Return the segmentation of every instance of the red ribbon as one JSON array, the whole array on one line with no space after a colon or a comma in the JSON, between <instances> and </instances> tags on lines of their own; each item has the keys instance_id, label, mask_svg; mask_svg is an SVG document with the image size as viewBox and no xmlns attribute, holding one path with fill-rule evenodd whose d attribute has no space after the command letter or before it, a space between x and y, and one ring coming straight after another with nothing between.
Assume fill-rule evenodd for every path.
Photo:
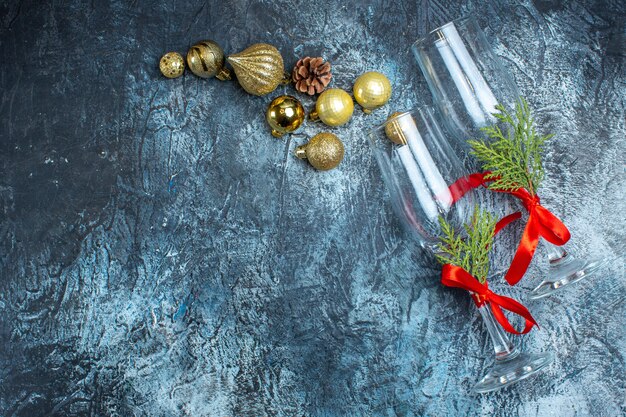
<instances>
[{"instance_id":1,"label":"red ribbon","mask_svg":"<svg viewBox=\"0 0 626 417\"><path fill-rule=\"evenodd\" d=\"M496 319L505 330L510 333L519 335L528 333L534 325L538 325L526 307L514 299L496 294L489 289L487 283L483 284L480 282L464 269L458 266L450 264L443 265L442 278L442 284L449 287L454 287L464 289L473 293L473 299L478 307L488 303ZM510 311L524 318L525 320L525 328L520 332L513 327L504 314L503 309Z\"/></svg>"},{"instance_id":2,"label":"red ribbon","mask_svg":"<svg viewBox=\"0 0 626 417\"><path fill-rule=\"evenodd\" d=\"M536 250L540 237L558 246L564 245L570 238L570 232L560 219L540 204L539 196L533 196L526 190L521 188L515 191L501 190L491 190L498 192L510 194L520 199L530 215L511 265L505 276L506 281L511 285L518 283L524 275L528 268ZM496 178L485 179L489 172L475 173L460 179L449 187L455 202L470 190L485 185ZM500 221L504 221L515 212Z\"/></svg>"},{"instance_id":3,"label":"red ribbon","mask_svg":"<svg viewBox=\"0 0 626 417\"><path fill-rule=\"evenodd\" d=\"M495 191L508 193L520 199L529 214L529 217L517 250L515 254L510 267L505 276L506 281L511 285L515 285L524 275L533 257L539 241L539 237L542 237L549 242L559 246L564 245L570 238L570 232L560 219L544 207L540 205L540 200L538 196L531 196L529 192L524 189L519 189L515 191L507 191L493 190Z\"/></svg>"},{"instance_id":4,"label":"red ribbon","mask_svg":"<svg viewBox=\"0 0 626 417\"><path fill-rule=\"evenodd\" d=\"M461 198L469 191L485 184L484 174L478 173L473 173L454 182L449 188L450 194L452 197L452 203L456 203ZM513 221L521 218L521 213L515 212L504 217L496 223L494 234L496 234Z\"/></svg>"},{"instance_id":5,"label":"red ribbon","mask_svg":"<svg viewBox=\"0 0 626 417\"><path fill-rule=\"evenodd\" d=\"M485 177L489 172L483 173L477 173L471 174L465 177L460 178L450 185L449 190L452 196L453 202L457 201L461 198L469 191L480 186L484 186L486 183Z\"/></svg>"}]
</instances>

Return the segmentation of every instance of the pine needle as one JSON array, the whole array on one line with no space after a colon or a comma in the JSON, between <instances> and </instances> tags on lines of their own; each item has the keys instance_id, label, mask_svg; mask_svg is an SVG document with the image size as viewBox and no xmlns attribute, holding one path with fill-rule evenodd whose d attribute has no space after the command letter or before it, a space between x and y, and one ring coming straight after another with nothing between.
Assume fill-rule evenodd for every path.
<instances>
[{"instance_id":1,"label":"pine needle","mask_svg":"<svg viewBox=\"0 0 626 417\"><path fill-rule=\"evenodd\" d=\"M517 103L515 115L510 114L500 103L495 108L499 111L493 115L502 123L511 127L506 136L498 126L489 126L481 129L492 140L488 142L481 140L469 140L468 142L472 148L471 154L475 156L482 164L483 170L492 172L485 178L493 181L487 186L491 189L514 191L524 187L533 197L539 187L544 176L542 162L543 144L554 135L541 136L537 134L529 107L525 100L521 98L521 103Z\"/></svg>"},{"instance_id":2,"label":"pine needle","mask_svg":"<svg viewBox=\"0 0 626 417\"><path fill-rule=\"evenodd\" d=\"M466 237L463 237L460 233L456 233L454 229L443 217L439 217L439 221L442 231L442 235L440 238L439 253L434 254L438 261L443 264L452 264L463 268L482 283L485 283L489 270L489 253L492 247L496 223L497 222L495 216L488 212L480 210L476 206L470 224L464 225Z\"/></svg>"}]
</instances>

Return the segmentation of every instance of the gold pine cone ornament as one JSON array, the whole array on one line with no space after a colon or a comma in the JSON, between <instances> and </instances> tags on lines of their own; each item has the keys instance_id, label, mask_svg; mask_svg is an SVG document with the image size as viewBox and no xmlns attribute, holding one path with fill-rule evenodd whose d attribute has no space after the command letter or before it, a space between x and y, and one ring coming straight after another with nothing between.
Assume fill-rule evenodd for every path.
<instances>
[{"instance_id":1,"label":"gold pine cone ornament","mask_svg":"<svg viewBox=\"0 0 626 417\"><path fill-rule=\"evenodd\" d=\"M320 120L327 125L333 127L341 126L349 121L352 116L354 109L354 104L351 96L346 91L336 88L328 89L321 93L316 102L315 109L310 115L311 120Z\"/></svg>"},{"instance_id":2,"label":"gold pine cone ornament","mask_svg":"<svg viewBox=\"0 0 626 417\"><path fill-rule=\"evenodd\" d=\"M216 77L221 80L231 80L230 71L224 67L224 53L222 49L218 44L211 40L204 40L192 46L189 50L186 58L189 69L197 76L203 78L207 78Z\"/></svg>"},{"instance_id":3,"label":"gold pine cone ornament","mask_svg":"<svg viewBox=\"0 0 626 417\"><path fill-rule=\"evenodd\" d=\"M296 156L301 159L307 159L310 164L315 168L323 171L332 169L339 165L343 158L345 152L343 144L337 136L328 132L323 132L314 136L307 144L297 147L295 151Z\"/></svg>"},{"instance_id":4,"label":"gold pine cone ornament","mask_svg":"<svg viewBox=\"0 0 626 417\"><path fill-rule=\"evenodd\" d=\"M283 134L290 133L298 129L304 121L305 115L304 109L299 100L292 96L287 95L283 95L274 99L270 104L266 113L266 120L272 129L272 135L276 137L281 137Z\"/></svg>"},{"instance_id":5,"label":"gold pine cone ornament","mask_svg":"<svg viewBox=\"0 0 626 417\"><path fill-rule=\"evenodd\" d=\"M284 64L282 56L278 50L273 46L265 43L257 43L236 54L231 55L227 57L227 62L232 66L235 73L240 84L245 91L253 95L262 96L274 91L281 82L285 79Z\"/></svg>"},{"instance_id":6,"label":"gold pine cone ornament","mask_svg":"<svg viewBox=\"0 0 626 417\"><path fill-rule=\"evenodd\" d=\"M356 102L362 107L364 112L368 113L386 104L390 99L392 92L392 87L388 78L382 74L383 73L371 71L373 72L367 72L358 77L353 86L353 92Z\"/></svg>"}]
</instances>

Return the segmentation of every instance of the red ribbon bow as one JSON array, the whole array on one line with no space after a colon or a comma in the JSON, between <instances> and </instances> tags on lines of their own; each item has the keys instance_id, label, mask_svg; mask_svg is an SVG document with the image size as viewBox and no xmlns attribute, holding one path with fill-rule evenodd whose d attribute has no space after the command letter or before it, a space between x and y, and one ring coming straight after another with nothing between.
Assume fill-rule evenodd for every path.
<instances>
[{"instance_id":1,"label":"red ribbon bow","mask_svg":"<svg viewBox=\"0 0 626 417\"><path fill-rule=\"evenodd\" d=\"M489 289L487 283L483 284L464 269L458 266L450 264L443 265L442 276L442 284L449 287L454 287L464 289L473 293L473 297L475 302L478 307L488 303L496 319L507 332L519 335L528 333L537 324L528 309L520 303L514 299L496 294ZM513 327L504 314L503 309L510 311L524 318L525 320L525 328L520 332Z\"/></svg>"},{"instance_id":2,"label":"red ribbon bow","mask_svg":"<svg viewBox=\"0 0 626 417\"><path fill-rule=\"evenodd\" d=\"M527 190L523 189L519 189L515 191L509 191L493 190L495 191L508 193L520 199L529 214L528 220L518 247L511 264L510 268L505 276L506 281L511 285L515 285L524 275L534 255L539 241L539 237L542 237L549 242L558 246L564 245L570 238L570 232L560 219L544 207L540 205L540 200L538 196L531 196Z\"/></svg>"},{"instance_id":3,"label":"red ribbon bow","mask_svg":"<svg viewBox=\"0 0 626 417\"><path fill-rule=\"evenodd\" d=\"M570 232L560 219L540 204L539 196L533 196L526 190L521 188L515 191L501 190L491 190L498 192L510 194L520 199L530 215L510 268L505 276L506 281L511 285L518 283L524 275L528 268L536 250L540 237L558 246L564 245L570 238ZM471 189L483 186L496 178L484 179L491 172L475 173L460 179L449 187L455 202ZM507 219L515 213L500 220L509 222L514 219Z\"/></svg>"}]
</instances>

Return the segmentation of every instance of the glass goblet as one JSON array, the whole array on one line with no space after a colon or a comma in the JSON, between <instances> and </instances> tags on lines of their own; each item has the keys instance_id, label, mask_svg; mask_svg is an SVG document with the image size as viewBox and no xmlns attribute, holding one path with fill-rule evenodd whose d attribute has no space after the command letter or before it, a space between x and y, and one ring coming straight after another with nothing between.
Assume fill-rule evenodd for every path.
<instances>
[{"instance_id":1,"label":"glass goblet","mask_svg":"<svg viewBox=\"0 0 626 417\"><path fill-rule=\"evenodd\" d=\"M446 219L459 233L463 233L462 225L469 222L474 209L474 193L463 183L468 173L449 143L447 135L435 117L433 108L423 107L412 111L400 114L387 120L384 124L372 130L369 134L370 143L381 172L384 182L390 193L393 208L412 237L423 247L433 253L438 253L439 238L442 233L439 217ZM489 305L485 303L478 308L493 343L495 354L495 363L473 389L477 392L489 392L522 380L545 368L553 359L553 353L530 354L522 352L515 347L504 330L496 320Z\"/></svg>"},{"instance_id":2,"label":"glass goblet","mask_svg":"<svg viewBox=\"0 0 626 417\"><path fill-rule=\"evenodd\" d=\"M445 118L444 122L448 125L452 133L464 143L469 138L478 138L484 136L480 128L497 123L497 119L492 115L496 111L495 106L499 103L513 110L520 95L511 75L502 64L488 43L485 35L472 15L454 20L434 30L413 44L412 50L419 66L426 80L436 105Z\"/></svg>"},{"instance_id":3,"label":"glass goblet","mask_svg":"<svg viewBox=\"0 0 626 417\"><path fill-rule=\"evenodd\" d=\"M513 110L520 99L520 95L511 75L502 64L501 59L495 55L484 33L473 16L460 18L445 24L413 43L412 50L419 66L427 82L436 106L445 117L444 121L454 135L462 143L455 146L468 151L466 139L482 138L489 140L480 128L499 123L493 115L496 111L495 106L499 103L509 110ZM602 259L576 259L565 250L546 241L549 265L548 277L529 293L529 297L533 299L542 298L567 285L578 281L598 270L606 262ZM501 126L504 132L508 130L508 126Z\"/></svg>"}]
</instances>

